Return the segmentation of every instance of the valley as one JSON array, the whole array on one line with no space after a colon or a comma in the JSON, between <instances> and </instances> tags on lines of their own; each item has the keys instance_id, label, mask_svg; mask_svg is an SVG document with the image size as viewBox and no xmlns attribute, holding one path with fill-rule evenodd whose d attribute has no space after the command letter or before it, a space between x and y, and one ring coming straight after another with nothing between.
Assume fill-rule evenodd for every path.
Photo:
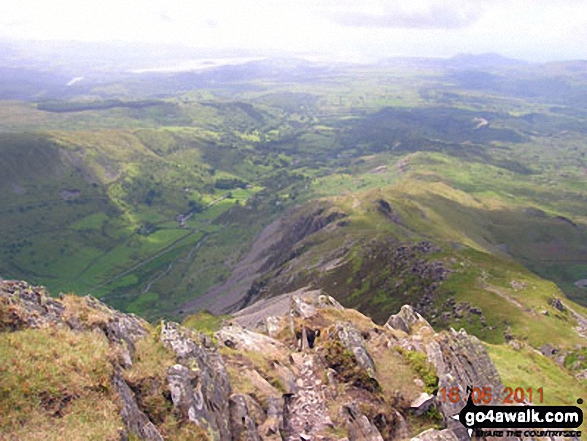
<instances>
[{"instance_id":1,"label":"valley","mask_svg":"<svg viewBox=\"0 0 587 441\"><path fill-rule=\"evenodd\" d=\"M194 304L214 286L221 286L263 227L283 216L285 224L314 205L335 206L345 219L341 234L310 234L291 248L301 265L286 271L295 288L312 280L352 280L333 289L356 306L391 303L380 312L383 318L399 305L402 296L366 294L371 283L384 287L397 277L393 273L359 285L355 277L364 259L364 243L370 243L383 254L372 263L381 266L387 255L385 241L408 245L424 240L434 242L445 261L466 255L472 267L483 266L476 258L518 265L523 278L537 276L556 283L552 296L566 296L585 305L585 292L575 282L585 277L586 246L584 113L576 99L587 90L580 77L581 67L562 64L501 66L469 65L456 58L443 63L423 60L401 60L373 66L323 65L291 61L257 60L190 73L147 73L80 81L52 90L40 90L36 99L1 102L2 237L0 275L46 285L54 292L92 293L118 308L152 318L178 316L183 303ZM466 278L449 269L448 283L460 285ZM549 91L563 82L568 93L553 97ZM339 262L330 270L324 271L332 255Z\"/></svg>"},{"instance_id":2,"label":"valley","mask_svg":"<svg viewBox=\"0 0 587 441\"><path fill-rule=\"evenodd\" d=\"M338 367L336 347L322 341L319 356L301 352L286 324L289 301L300 296L324 307L323 298L342 304L310 320L311 326L339 329L341 317L355 322L374 340L367 343L380 369L377 377L385 389L391 379L382 354L410 375L423 367L376 342L384 338L409 347L405 335L384 325L408 303L436 332L431 342L482 341L474 350L488 352L475 375L490 365L507 385L547 390L546 403L569 403L585 393L587 320L587 167L587 65L581 62L533 64L481 55L448 59L393 59L370 65L313 63L299 60L259 59L192 72L112 72L90 75L34 76L41 82L27 85L26 94L14 88L17 79L0 84L0 277L5 280L2 326L22 328L36 284L65 301L34 300L34 311L48 303L66 312L62 319L106 352L106 346L90 335L96 313L111 326L115 317L132 322L140 315L140 336L176 329L173 320L203 333L191 343L211 350L220 337L231 380L242 394L277 387L263 354L245 361L257 384L238 376L244 359L230 344L252 331L227 325L233 320L260 333L269 332L272 316L280 316L280 357L292 351L292 367L305 391L311 388L309 378L323 358ZM162 404L161 416L150 415L164 434L195 430L177 422L160 390L155 395L136 389L156 404L137 403L147 414ZM440 414L410 421L414 436L418 427L448 427ZM149 343L145 357L171 364L171 357ZM296 410L307 400L327 401L324 396L303 392L292 405ZM318 428L326 430L330 410L320 405ZM303 431L302 423L292 417L290 431ZM379 429L394 433L399 428L379 422ZM2 71L3 76L22 75L22 71ZM397 402L402 413L409 414L408 405ZM88 295L93 296L122 313L107 308ZM380 398L368 392L370 406ZM123 380L133 384L131 369ZM69 315L83 322L69 324ZM161 366L157 379L167 375Z\"/></svg>"}]
</instances>

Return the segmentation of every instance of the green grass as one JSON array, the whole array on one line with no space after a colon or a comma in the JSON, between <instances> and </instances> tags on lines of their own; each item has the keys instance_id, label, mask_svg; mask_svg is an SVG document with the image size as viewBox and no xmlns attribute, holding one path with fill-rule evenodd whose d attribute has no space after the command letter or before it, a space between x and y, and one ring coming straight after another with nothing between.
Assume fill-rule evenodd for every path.
<instances>
[{"instance_id":1,"label":"green grass","mask_svg":"<svg viewBox=\"0 0 587 441\"><path fill-rule=\"evenodd\" d=\"M577 405L577 399L584 397L587 392L587 385L583 382L578 381L571 373L548 358L529 348L523 348L518 351L507 345L486 345L488 352L500 375L505 387L510 387L514 389L520 387L526 390L532 387L535 404L539 404L537 389L543 388L543 405ZM581 430L585 430L584 423Z\"/></svg>"},{"instance_id":2,"label":"green grass","mask_svg":"<svg viewBox=\"0 0 587 441\"><path fill-rule=\"evenodd\" d=\"M63 432L76 439L95 439L114 440L119 438L118 431L122 424L115 395L111 388L112 366L109 362L109 347L105 338L93 333L76 333L72 331L48 328L24 330L0 335L0 368L3 374L0 380L0 405L3 417L0 422L0 433L16 438L56 440L61 439Z\"/></svg>"},{"instance_id":3,"label":"green grass","mask_svg":"<svg viewBox=\"0 0 587 441\"><path fill-rule=\"evenodd\" d=\"M196 330L204 333L210 335L212 335L221 328L224 320L230 316L217 316L206 311L201 311L197 313L187 317L183 320L182 325L188 328Z\"/></svg>"}]
</instances>

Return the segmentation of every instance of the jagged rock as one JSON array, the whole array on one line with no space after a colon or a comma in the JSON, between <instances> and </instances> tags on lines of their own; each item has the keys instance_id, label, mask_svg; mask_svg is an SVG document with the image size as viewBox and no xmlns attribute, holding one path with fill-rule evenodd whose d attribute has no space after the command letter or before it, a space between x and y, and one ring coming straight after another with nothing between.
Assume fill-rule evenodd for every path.
<instances>
[{"instance_id":1,"label":"jagged rock","mask_svg":"<svg viewBox=\"0 0 587 441\"><path fill-rule=\"evenodd\" d=\"M350 441L384 441L377 428L369 421L367 417L360 412L357 406L353 403L342 407L343 418L345 419Z\"/></svg>"},{"instance_id":2,"label":"jagged rock","mask_svg":"<svg viewBox=\"0 0 587 441\"><path fill-rule=\"evenodd\" d=\"M231 324L233 325L223 327L215 333L216 338L221 342L231 342L234 348L243 350L277 354L285 351L284 345L277 340L262 334L248 330L236 324Z\"/></svg>"},{"instance_id":3,"label":"jagged rock","mask_svg":"<svg viewBox=\"0 0 587 441\"><path fill-rule=\"evenodd\" d=\"M410 436L411 431L407 422L403 416L396 410L394 411L395 421L395 425L393 437L393 441L402 441L407 440Z\"/></svg>"},{"instance_id":4,"label":"jagged rock","mask_svg":"<svg viewBox=\"0 0 587 441\"><path fill-rule=\"evenodd\" d=\"M135 343L140 339L146 336L147 332L143 324L142 320L131 314L124 314L112 311L113 312L111 320L106 323L107 324L101 328L110 343L117 345L120 350L121 358L120 363L125 368L130 368L132 365L132 360L135 350ZM89 307L99 301L93 298L88 297L86 301Z\"/></svg>"},{"instance_id":5,"label":"jagged rock","mask_svg":"<svg viewBox=\"0 0 587 441\"><path fill-rule=\"evenodd\" d=\"M257 432L257 428L254 420L249 413L248 402L247 397L244 395L236 394L231 396L229 404L232 438L235 441L261 441L261 438Z\"/></svg>"},{"instance_id":6,"label":"jagged rock","mask_svg":"<svg viewBox=\"0 0 587 441\"><path fill-rule=\"evenodd\" d=\"M324 294L319 290L312 290L308 291L306 287L292 293L291 292L290 308L290 312L293 317L300 317L306 319L315 315L319 309L329 308L344 309L342 305L333 298Z\"/></svg>"},{"instance_id":7,"label":"jagged rock","mask_svg":"<svg viewBox=\"0 0 587 441\"><path fill-rule=\"evenodd\" d=\"M4 330L15 331L24 327L31 328L37 328L51 324L56 325L62 324L64 308L62 303L48 296L43 288L32 286L25 282L19 281L2 281L0 288L0 306L2 314L0 322L0 331Z\"/></svg>"},{"instance_id":8,"label":"jagged rock","mask_svg":"<svg viewBox=\"0 0 587 441\"><path fill-rule=\"evenodd\" d=\"M449 429L440 430L434 429L429 429L412 438L411 441L459 441L459 439L453 431Z\"/></svg>"},{"instance_id":9,"label":"jagged rock","mask_svg":"<svg viewBox=\"0 0 587 441\"><path fill-rule=\"evenodd\" d=\"M309 345L308 338L307 330L305 327L302 329L301 336L301 350L304 351L308 350L310 347L310 343Z\"/></svg>"},{"instance_id":10,"label":"jagged rock","mask_svg":"<svg viewBox=\"0 0 587 441\"><path fill-rule=\"evenodd\" d=\"M292 295L291 300L291 315L295 317L300 317L306 319L313 316L317 313L317 308L313 305L305 301L305 299L301 297L296 295Z\"/></svg>"},{"instance_id":11,"label":"jagged rock","mask_svg":"<svg viewBox=\"0 0 587 441\"><path fill-rule=\"evenodd\" d=\"M364 340L360 332L350 323L337 322L335 326L336 331L339 339L345 348L353 353L360 367L364 369L371 378L375 378L376 372L375 365L372 358L365 347Z\"/></svg>"},{"instance_id":12,"label":"jagged rock","mask_svg":"<svg viewBox=\"0 0 587 441\"><path fill-rule=\"evenodd\" d=\"M401 330L409 334L418 329L426 327L432 331L431 327L427 321L409 305L403 305L399 312L397 314L390 316L385 325L390 328Z\"/></svg>"},{"instance_id":13,"label":"jagged rock","mask_svg":"<svg viewBox=\"0 0 587 441\"><path fill-rule=\"evenodd\" d=\"M435 339L426 345L426 351L429 359L435 366L439 380L438 388L448 391L455 387L460 393L462 397L466 399L466 390L467 386L483 388L487 387L491 388L495 400L500 400L504 388L498 373L482 343L476 337L468 335L463 329L459 333L451 329L451 333L440 333ZM444 417L447 428L452 429L459 440L467 440L468 436L464 427L459 422L450 418L463 408L463 402L454 403L449 400L439 403L439 408Z\"/></svg>"},{"instance_id":14,"label":"jagged rock","mask_svg":"<svg viewBox=\"0 0 587 441\"><path fill-rule=\"evenodd\" d=\"M276 336L280 329L281 321L282 321L280 317L270 316L265 319L265 328L268 335L273 338Z\"/></svg>"},{"instance_id":15,"label":"jagged rock","mask_svg":"<svg viewBox=\"0 0 587 441\"><path fill-rule=\"evenodd\" d=\"M231 384L222 358L214 348L210 349L196 342L188 336L188 331L175 323L164 323L161 332L161 342L176 353L179 364L173 367L174 371L170 371L170 388L181 395L177 405L182 413L188 415L190 420L205 421L219 440L230 440L230 425L229 398L232 394ZM192 389L192 397L189 388L193 388L194 382L198 392L203 396L203 406L199 409L191 404L198 403L199 395ZM195 379L192 379L191 375L195 375Z\"/></svg>"},{"instance_id":16,"label":"jagged rock","mask_svg":"<svg viewBox=\"0 0 587 441\"><path fill-rule=\"evenodd\" d=\"M281 432L284 428L284 398L280 396L270 396L265 399L267 406L267 417L263 424L259 427L258 432L261 436L263 440L282 440Z\"/></svg>"},{"instance_id":17,"label":"jagged rock","mask_svg":"<svg viewBox=\"0 0 587 441\"><path fill-rule=\"evenodd\" d=\"M176 364L168 369L167 375L169 387L173 404L179 411L183 419L189 420L208 430L210 424L209 422L212 418L204 407L204 400L203 396L196 372L195 372L180 364Z\"/></svg>"},{"instance_id":18,"label":"jagged rock","mask_svg":"<svg viewBox=\"0 0 587 441\"><path fill-rule=\"evenodd\" d=\"M145 321L133 315L121 313L111 308L93 297L89 296L76 298L74 302L63 296L58 300L51 298L43 288L31 286L25 282L17 281L3 281L0 285L0 306L3 310L0 322L0 330L5 329L13 331L24 327L35 328L46 326L68 327L73 330L78 331L100 329L106 336L110 343L114 344L118 347L120 356L119 362L123 367L128 368L132 366L132 357L135 347L134 343L147 334Z\"/></svg>"},{"instance_id":19,"label":"jagged rock","mask_svg":"<svg viewBox=\"0 0 587 441\"><path fill-rule=\"evenodd\" d=\"M429 409L433 405L435 397L427 393L423 392L421 395L410 403L410 407L417 416L425 414Z\"/></svg>"},{"instance_id":20,"label":"jagged rock","mask_svg":"<svg viewBox=\"0 0 587 441\"><path fill-rule=\"evenodd\" d=\"M295 394L297 391L296 380L295 376L291 370L282 364L276 361L272 361L271 366L273 370L278 376L282 384L286 394Z\"/></svg>"},{"instance_id":21,"label":"jagged rock","mask_svg":"<svg viewBox=\"0 0 587 441\"><path fill-rule=\"evenodd\" d=\"M121 401L121 415L126 426L128 432L142 440L155 441L163 441L163 438L153 423L148 418L138 407L135 401L131 390L121 375L119 371L116 371L113 380L113 382Z\"/></svg>"}]
</instances>

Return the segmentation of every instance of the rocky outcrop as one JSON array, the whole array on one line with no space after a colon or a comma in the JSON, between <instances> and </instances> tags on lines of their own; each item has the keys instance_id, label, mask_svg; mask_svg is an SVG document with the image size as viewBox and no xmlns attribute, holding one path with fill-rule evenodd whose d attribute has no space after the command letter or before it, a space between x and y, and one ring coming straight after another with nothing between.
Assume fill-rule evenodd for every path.
<instances>
[{"instance_id":1,"label":"rocky outcrop","mask_svg":"<svg viewBox=\"0 0 587 441\"><path fill-rule=\"evenodd\" d=\"M439 380L438 388L449 391L454 387L465 397L467 387L491 388L493 394L500 394L504 389L503 384L495 367L481 342L475 337L467 334L464 330L458 332L454 331L440 334L425 347L429 359L435 366ZM463 406L462 402L453 403L450 399L439 402L439 408L443 415L448 428L453 430L459 439L467 439L467 434L464 426L450 417L459 413ZM501 397L496 396L498 401Z\"/></svg>"},{"instance_id":2,"label":"rocky outcrop","mask_svg":"<svg viewBox=\"0 0 587 441\"><path fill-rule=\"evenodd\" d=\"M154 441L163 441L163 438L157 428L139 408L135 400L132 392L119 371L114 374L113 382L121 401L121 415L126 425L127 432L141 440Z\"/></svg>"},{"instance_id":3,"label":"rocky outcrop","mask_svg":"<svg viewBox=\"0 0 587 441\"><path fill-rule=\"evenodd\" d=\"M365 347L363 338L359 331L350 323L337 323L335 327L338 337L343 346L353 354L359 366L372 378L376 378L376 369L372 358Z\"/></svg>"},{"instance_id":4,"label":"rocky outcrop","mask_svg":"<svg viewBox=\"0 0 587 441\"><path fill-rule=\"evenodd\" d=\"M2 320L0 323L0 331L14 331L24 328L37 328L49 325L61 325L63 321L63 313L65 309L64 305L60 302L54 299L50 298L43 288L33 286L21 281L3 281L0 285L0 306L2 313Z\"/></svg>"},{"instance_id":5,"label":"rocky outcrop","mask_svg":"<svg viewBox=\"0 0 587 441\"><path fill-rule=\"evenodd\" d=\"M288 440L338 441L468 441L469 437L463 426L452 418L464 404L440 400L435 391L457 388L464 397L467 387L491 387L493 392L504 390L501 380L482 343L463 331L435 332L424 318L407 305L380 327L356 311L346 310L330 297L320 292L302 289L248 310L225 322L212 337L171 322L162 322L156 331L137 317L115 311L93 298L64 297L60 300L49 298L44 291L21 282L4 283L0 284L0 322L4 332L18 333L21 329L55 327L74 332L98 335L103 344L112 348L111 388L119 407L122 439L160 440L177 438L228 441ZM151 357L160 350L168 354L155 379L146 372L137 380L137 366L141 366L141 357ZM436 427L417 434L409 424L415 420L419 426ZM270 329L262 323L272 313ZM169 435L170 427L175 427L174 435ZM146 351L145 345L156 345Z\"/></svg>"},{"instance_id":6,"label":"rocky outcrop","mask_svg":"<svg viewBox=\"0 0 587 441\"><path fill-rule=\"evenodd\" d=\"M112 384L118 396L121 416L126 428L121 432L124 440L129 434L139 439L159 441L163 439L156 427L139 407L133 392L123 377L122 370L131 367L136 342L147 335L146 322L131 314L123 314L109 307L93 297L84 297L62 296L58 299L51 298L43 288L33 286L21 281L0 281L0 331L15 332L22 329L32 329L50 327L63 328L78 332L102 332L112 347L112 353L118 355L113 359L114 367L114 374L112 378Z\"/></svg>"},{"instance_id":7,"label":"rocky outcrop","mask_svg":"<svg viewBox=\"0 0 587 441\"><path fill-rule=\"evenodd\" d=\"M397 314L391 315L386 323L386 326L395 329L401 330L408 334L423 327L426 327L432 329L427 321L409 305L404 305Z\"/></svg>"},{"instance_id":8,"label":"rocky outcrop","mask_svg":"<svg viewBox=\"0 0 587 441\"><path fill-rule=\"evenodd\" d=\"M230 411L230 418L232 437L233 441L261 441L254 418L251 416L248 405L251 399L245 395L235 394L230 397L229 407Z\"/></svg>"},{"instance_id":9,"label":"rocky outcrop","mask_svg":"<svg viewBox=\"0 0 587 441\"><path fill-rule=\"evenodd\" d=\"M174 323L164 323L161 330L160 340L177 355L178 364L170 368L168 372L169 384L174 405L184 417L206 429L215 439L223 440L231 440L229 401L232 394L232 387L222 358L213 345L205 346L206 340L197 341L201 338L192 334L187 330Z\"/></svg>"},{"instance_id":10,"label":"rocky outcrop","mask_svg":"<svg viewBox=\"0 0 587 441\"><path fill-rule=\"evenodd\" d=\"M357 406L353 404L348 405L343 407L342 412L346 420L347 429L349 434L349 441L385 441L373 423L371 423L367 417L361 413Z\"/></svg>"}]
</instances>

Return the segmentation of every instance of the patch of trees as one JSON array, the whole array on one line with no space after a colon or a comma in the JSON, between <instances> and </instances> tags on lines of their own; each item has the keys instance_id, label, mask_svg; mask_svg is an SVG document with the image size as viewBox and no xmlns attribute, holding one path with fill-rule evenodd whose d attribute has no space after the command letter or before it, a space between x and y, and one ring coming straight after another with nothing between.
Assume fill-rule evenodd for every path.
<instances>
[{"instance_id":1,"label":"patch of trees","mask_svg":"<svg viewBox=\"0 0 587 441\"><path fill-rule=\"evenodd\" d=\"M237 178L220 178L216 180L214 185L216 189L229 190L239 188L243 189L247 187L247 182Z\"/></svg>"}]
</instances>

